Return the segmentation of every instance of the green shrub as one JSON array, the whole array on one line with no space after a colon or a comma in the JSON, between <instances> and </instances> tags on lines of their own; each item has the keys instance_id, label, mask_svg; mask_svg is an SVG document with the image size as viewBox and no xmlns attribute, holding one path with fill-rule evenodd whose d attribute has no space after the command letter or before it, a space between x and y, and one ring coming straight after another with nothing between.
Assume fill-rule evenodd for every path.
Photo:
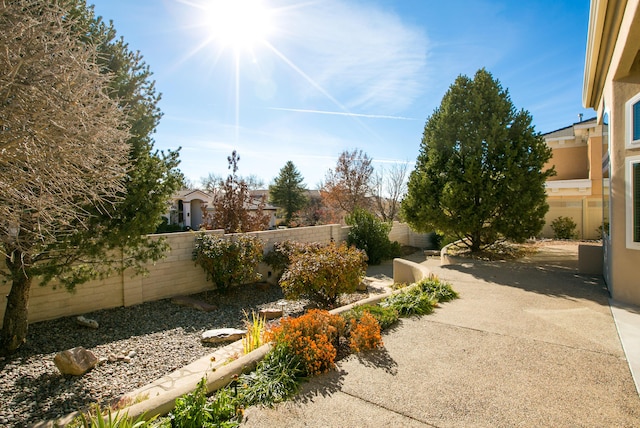
<instances>
[{"instance_id":1,"label":"green shrub","mask_svg":"<svg viewBox=\"0 0 640 428\"><path fill-rule=\"evenodd\" d=\"M206 427L212 425L212 418L207 408L206 383L206 378L203 377L193 392L182 396L176 399L174 411L172 412L173 420L176 426L182 428L187 428Z\"/></svg>"},{"instance_id":2,"label":"green shrub","mask_svg":"<svg viewBox=\"0 0 640 428\"><path fill-rule=\"evenodd\" d=\"M293 241L285 241L281 242L275 242L273 249L268 252L264 255L263 261L272 268L277 277L278 281L281 276L289 264L289 257L288 244Z\"/></svg>"},{"instance_id":3,"label":"green shrub","mask_svg":"<svg viewBox=\"0 0 640 428\"><path fill-rule=\"evenodd\" d=\"M387 329L397 322L399 318L399 313L394 307L384 307L377 305L359 305L341 314L347 321L354 319L358 322L362 317L362 315L366 312L372 315L376 319L382 330Z\"/></svg>"},{"instance_id":4,"label":"green shrub","mask_svg":"<svg viewBox=\"0 0 640 428\"><path fill-rule=\"evenodd\" d=\"M206 378L202 378L194 391L177 399L175 408L163 425L180 428L221 427L227 428L238 427L243 415L243 408L253 405L265 405L270 406L288 399L297 393L303 373L300 358L295 355L286 344L278 344L258 363L256 369L252 372L241 375L225 388L218 390L211 400L206 397Z\"/></svg>"},{"instance_id":5,"label":"green shrub","mask_svg":"<svg viewBox=\"0 0 640 428\"><path fill-rule=\"evenodd\" d=\"M444 240L445 240L445 235L442 233L437 231L433 231L428 234L428 238L429 244L428 249L438 249L438 250L442 248Z\"/></svg>"},{"instance_id":6,"label":"green shrub","mask_svg":"<svg viewBox=\"0 0 640 428\"><path fill-rule=\"evenodd\" d=\"M165 233L182 232L185 228L181 226L176 224L169 224L168 221L166 217L162 217L160 223L157 227L155 233L159 234L161 233Z\"/></svg>"},{"instance_id":7,"label":"green shrub","mask_svg":"<svg viewBox=\"0 0 640 428\"><path fill-rule=\"evenodd\" d=\"M599 239L603 239L604 237L605 232L607 235L610 234L609 223L610 222L604 221L603 224L602 224L596 228L596 231L599 237Z\"/></svg>"},{"instance_id":8,"label":"green shrub","mask_svg":"<svg viewBox=\"0 0 640 428\"><path fill-rule=\"evenodd\" d=\"M316 251L324 245L317 243L300 243L300 242L285 240L287 241L276 242L273 247L274 248L264 256L263 261L271 267L272 267L277 276L278 281L291 263L291 257L295 254Z\"/></svg>"},{"instance_id":9,"label":"green shrub","mask_svg":"<svg viewBox=\"0 0 640 428\"><path fill-rule=\"evenodd\" d=\"M572 218L568 217L561 216L552 221L551 225L554 235L554 239L573 239L577 238L576 225Z\"/></svg>"},{"instance_id":10,"label":"green shrub","mask_svg":"<svg viewBox=\"0 0 640 428\"><path fill-rule=\"evenodd\" d=\"M196 242L192 257L196 264L202 267L207 275L207 280L212 280L218 289L225 291L231 286L259 280L261 276L257 271L258 263L262 260L263 250L262 240L254 236L244 235L236 235L230 239L199 233L196 237Z\"/></svg>"},{"instance_id":11,"label":"green shrub","mask_svg":"<svg viewBox=\"0 0 640 428\"><path fill-rule=\"evenodd\" d=\"M398 241L394 241L389 243L389 249L387 253L386 259L390 259L402 256L402 252L403 250L401 245Z\"/></svg>"},{"instance_id":12,"label":"green shrub","mask_svg":"<svg viewBox=\"0 0 640 428\"><path fill-rule=\"evenodd\" d=\"M176 399L174 411L169 416L173 419L171 425L180 428L195 428L236 427L240 424L233 420L237 416L236 408L233 397L228 391L221 390L210 403L206 394L206 378L203 377L193 392L182 396Z\"/></svg>"},{"instance_id":13,"label":"green shrub","mask_svg":"<svg viewBox=\"0 0 640 428\"><path fill-rule=\"evenodd\" d=\"M223 388L216 393L213 399L208 402L207 410L211 417L212 427L221 428L235 428L239 426L242 418L242 412L237 410L239 409L235 392L228 388Z\"/></svg>"},{"instance_id":14,"label":"green shrub","mask_svg":"<svg viewBox=\"0 0 640 428\"><path fill-rule=\"evenodd\" d=\"M320 247L308 247L304 252L295 252L291 256L289 266L282 276L279 282L287 298L307 298L317 303L322 307L329 307L335 305L340 294L355 292L366 272L366 256L363 251L350 247L343 243L339 245L333 243Z\"/></svg>"},{"instance_id":15,"label":"green shrub","mask_svg":"<svg viewBox=\"0 0 640 428\"><path fill-rule=\"evenodd\" d=\"M416 286L420 288L424 292L430 295L434 299L438 302L445 302L456 299L459 297L458 293L452 289L451 285L448 283L440 281L437 277L430 277L422 280L418 282Z\"/></svg>"},{"instance_id":16,"label":"green shrub","mask_svg":"<svg viewBox=\"0 0 640 428\"><path fill-rule=\"evenodd\" d=\"M392 226L390 223L383 222L372 213L362 209L356 209L344 219L350 228L347 240L347 245L354 245L358 248L366 252L369 265L377 265L391 256L391 243L388 236Z\"/></svg>"},{"instance_id":17,"label":"green shrub","mask_svg":"<svg viewBox=\"0 0 640 428\"><path fill-rule=\"evenodd\" d=\"M433 312L433 309L437 302L429 293L425 292L419 287L416 286L402 291L383 300L380 304L380 306L393 308L398 311L400 316L421 315L425 315Z\"/></svg>"}]
</instances>

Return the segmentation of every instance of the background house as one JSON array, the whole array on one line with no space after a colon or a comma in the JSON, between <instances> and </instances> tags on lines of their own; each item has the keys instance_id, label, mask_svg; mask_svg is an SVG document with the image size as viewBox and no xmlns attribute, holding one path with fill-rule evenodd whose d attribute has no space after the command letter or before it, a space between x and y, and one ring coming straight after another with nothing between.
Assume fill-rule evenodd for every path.
<instances>
[{"instance_id":1,"label":"background house","mask_svg":"<svg viewBox=\"0 0 640 428\"><path fill-rule=\"evenodd\" d=\"M164 217L168 219L168 224L173 225L177 225L186 229L199 230L204 221L205 213L213 211L213 196L206 192L196 189L186 189L178 192L172 196L169 207L169 212L165 213ZM276 207L268 204L264 207L264 211L269 213L269 228L275 227L276 221ZM249 211L254 211L258 208L260 200L260 196L252 195L255 200L247 206Z\"/></svg>"},{"instance_id":2,"label":"background house","mask_svg":"<svg viewBox=\"0 0 640 428\"><path fill-rule=\"evenodd\" d=\"M597 122L601 127L604 149L601 158L602 172L604 177L610 176L610 187L603 189L602 195L605 229L603 240L603 273L611 295L615 300L640 305L640 276L639 272L640 258L640 0L627 0L613 1L591 0L583 92L583 105L587 108L594 108L597 112Z\"/></svg>"},{"instance_id":3,"label":"background house","mask_svg":"<svg viewBox=\"0 0 640 428\"><path fill-rule=\"evenodd\" d=\"M173 195L171 200L169 213L165 215L170 225L179 225L180 227L198 230L203 221L204 213L203 207L206 205L211 205L211 197L209 194L197 189L184 189Z\"/></svg>"},{"instance_id":4,"label":"background house","mask_svg":"<svg viewBox=\"0 0 640 428\"><path fill-rule=\"evenodd\" d=\"M560 216L571 217L577 226L576 230L579 239L600 239L603 219L603 200L602 195L603 187L608 188L609 182L607 177L603 181L602 166L602 128L595 117L585 120L581 120L569 126L543 135L546 143L553 151L552 158L545 167L555 166L556 174L546 182L547 200L550 208L545 218L546 223L542 233L544 237L553 237L552 222Z\"/></svg>"}]
</instances>

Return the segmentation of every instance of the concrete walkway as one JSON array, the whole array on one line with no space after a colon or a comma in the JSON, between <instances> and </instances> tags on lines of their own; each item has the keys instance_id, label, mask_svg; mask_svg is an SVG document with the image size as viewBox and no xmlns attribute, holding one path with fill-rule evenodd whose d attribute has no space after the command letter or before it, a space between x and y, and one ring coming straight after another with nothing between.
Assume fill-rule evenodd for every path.
<instances>
[{"instance_id":1,"label":"concrete walkway","mask_svg":"<svg viewBox=\"0 0 640 428\"><path fill-rule=\"evenodd\" d=\"M430 316L405 319L392 331L384 335L385 350L360 356L352 356L340 362L336 371L315 378L305 384L297 400L273 408L251 408L246 410L246 427L284 426L289 427L374 427L387 426L410 427L605 427L640 427L640 401L601 278L577 275L577 247L565 244L546 247L538 254L520 262L486 262L461 260L460 264L441 267L438 259L421 261L442 279L448 280L461 295L460 299L443 305ZM622 336L640 334L640 316L636 309L613 306L623 317ZM632 364L640 362L640 354L633 356L634 344L624 347L631 352ZM384 265L376 275L385 276Z\"/></svg>"}]
</instances>

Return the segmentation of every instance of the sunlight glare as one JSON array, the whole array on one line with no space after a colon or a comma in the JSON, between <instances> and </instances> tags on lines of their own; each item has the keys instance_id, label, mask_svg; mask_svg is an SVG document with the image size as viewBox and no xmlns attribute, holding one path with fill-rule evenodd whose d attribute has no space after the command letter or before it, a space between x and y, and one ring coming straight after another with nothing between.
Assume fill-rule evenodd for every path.
<instances>
[{"instance_id":1,"label":"sunlight glare","mask_svg":"<svg viewBox=\"0 0 640 428\"><path fill-rule=\"evenodd\" d=\"M211 0L205 10L207 17L207 22L212 39L224 48L231 48L237 51L243 49L250 49L255 45L266 41L273 28L272 17L272 11L266 6L262 0Z\"/></svg>"}]
</instances>

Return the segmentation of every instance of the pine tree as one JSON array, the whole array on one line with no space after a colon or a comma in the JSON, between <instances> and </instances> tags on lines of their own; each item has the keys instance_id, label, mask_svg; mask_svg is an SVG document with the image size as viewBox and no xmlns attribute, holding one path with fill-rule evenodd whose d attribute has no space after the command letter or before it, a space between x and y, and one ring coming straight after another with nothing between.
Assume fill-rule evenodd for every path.
<instances>
[{"instance_id":1,"label":"pine tree","mask_svg":"<svg viewBox=\"0 0 640 428\"><path fill-rule=\"evenodd\" d=\"M516 111L507 91L484 69L480 69L472 79L460 75L444 96L440 105L428 119L425 126L419 155L408 184L408 193L402 204L402 210L406 220L415 228L422 231L437 230L461 240L473 251L477 251L503 238L520 241L538 234L544 225L544 216L548 209L544 185L547 178L555 172L551 170L541 170L552 155L540 134L535 132L530 114L525 110Z\"/></svg>"},{"instance_id":2,"label":"pine tree","mask_svg":"<svg viewBox=\"0 0 640 428\"><path fill-rule=\"evenodd\" d=\"M278 207L284 212L285 224L290 225L293 217L296 212L304 208L308 202L306 195L306 190L303 184L303 177L296 168L292 161L288 161L280 171L278 177L275 178L273 185L269 186L269 192L270 202Z\"/></svg>"}]
</instances>

